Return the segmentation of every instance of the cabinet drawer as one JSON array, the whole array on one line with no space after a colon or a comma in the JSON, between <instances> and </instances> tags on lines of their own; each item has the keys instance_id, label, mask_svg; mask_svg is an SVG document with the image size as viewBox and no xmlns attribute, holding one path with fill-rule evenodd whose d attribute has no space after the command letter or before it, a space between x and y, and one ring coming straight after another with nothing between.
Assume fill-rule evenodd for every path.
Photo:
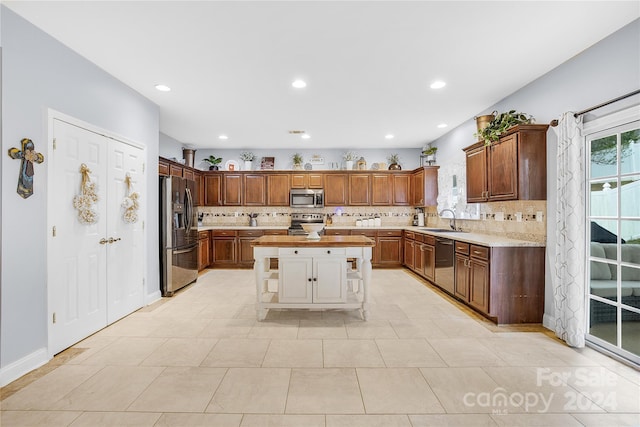
<instances>
[{"instance_id":1,"label":"cabinet drawer","mask_svg":"<svg viewBox=\"0 0 640 427\"><path fill-rule=\"evenodd\" d=\"M235 237L236 235L236 231L234 230L212 230L211 232L212 236L217 237Z\"/></svg>"},{"instance_id":2,"label":"cabinet drawer","mask_svg":"<svg viewBox=\"0 0 640 427\"><path fill-rule=\"evenodd\" d=\"M280 257L287 256L295 257L296 256L307 257L330 256L346 256L346 248L279 248L278 252Z\"/></svg>"},{"instance_id":3,"label":"cabinet drawer","mask_svg":"<svg viewBox=\"0 0 640 427\"><path fill-rule=\"evenodd\" d=\"M351 235L363 235L363 236L375 238L376 236L376 231L374 230L351 230Z\"/></svg>"},{"instance_id":4,"label":"cabinet drawer","mask_svg":"<svg viewBox=\"0 0 640 427\"><path fill-rule=\"evenodd\" d=\"M423 235L423 243L434 246L435 244L435 237L430 235Z\"/></svg>"},{"instance_id":5,"label":"cabinet drawer","mask_svg":"<svg viewBox=\"0 0 640 427\"><path fill-rule=\"evenodd\" d=\"M405 239L407 239L414 240L415 238L415 234L416 233L412 232L405 231L404 235Z\"/></svg>"},{"instance_id":6,"label":"cabinet drawer","mask_svg":"<svg viewBox=\"0 0 640 427\"><path fill-rule=\"evenodd\" d=\"M349 235L350 233L350 231L349 230L337 229L331 229L325 228L325 235L329 235L333 236L338 235Z\"/></svg>"},{"instance_id":7,"label":"cabinet drawer","mask_svg":"<svg viewBox=\"0 0 640 427\"><path fill-rule=\"evenodd\" d=\"M414 236L414 240L417 242L422 243L424 240L424 235L419 233L415 233Z\"/></svg>"},{"instance_id":8,"label":"cabinet drawer","mask_svg":"<svg viewBox=\"0 0 640 427\"><path fill-rule=\"evenodd\" d=\"M470 245L468 243L458 242L456 240L455 245L455 252L468 255L469 253L469 247Z\"/></svg>"},{"instance_id":9,"label":"cabinet drawer","mask_svg":"<svg viewBox=\"0 0 640 427\"><path fill-rule=\"evenodd\" d=\"M203 239L208 239L209 237L209 231L199 231L198 233L198 237L200 240Z\"/></svg>"},{"instance_id":10,"label":"cabinet drawer","mask_svg":"<svg viewBox=\"0 0 640 427\"><path fill-rule=\"evenodd\" d=\"M402 230L378 230L378 232L377 232L379 237L388 237L386 236L392 237L390 236L401 237L402 235Z\"/></svg>"},{"instance_id":11,"label":"cabinet drawer","mask_svg":"<svg viewBox=\"0 0 640 427\"><path fill-rule=\"evenodd\" d=\"M259 237L263 235L263 231L261 230L239 230L238 232L238 236L241 237Z\"/></svg>"},{"instance_id":12,"label":"cabinet drawer","mask_svg":"<svg viewBox=\"0 0 640 427\"><path fill-rule=\"evenodd\" d=\"M287 230L263 230L264 235L286 235L288 234Z\"/></svg>"},{"instance_id":13,"label":"cabinet drawer","mask_svg":"<svg viewBox=\"0 0 640 427\"><path fill-rule=\"evenodd\" d=\"M481 246L471 245L470 252L471 257L486 260L490 259L489 258L489 249L490 248Z\"/></svg>"}]
</instances>

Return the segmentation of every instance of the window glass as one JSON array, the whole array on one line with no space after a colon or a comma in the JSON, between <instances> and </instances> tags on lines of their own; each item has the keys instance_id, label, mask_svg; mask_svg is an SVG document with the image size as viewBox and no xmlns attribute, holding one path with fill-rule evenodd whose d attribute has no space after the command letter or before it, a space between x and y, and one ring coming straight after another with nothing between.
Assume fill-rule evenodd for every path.
<instances>
[{"instance_id":1,"label":"window glass","mask_svg":"<svg viewBox=\"0 0 640 427\"><path fill-rule=\"evenodd\" d=\"M621 345L623 349L637 355L640 355L640 339L638 339L640 332L640 313L636 313L631 311L622 309L622 341Z\"/></svg>"},{"instance_id":2,"label":"window glass","mask_svg":"<svg viewBox=\"0 0 640 427\"><path fill-rule=\"evenodd\" d=\"M591 178L595 178L607 176L613 176L617 174L617 163L618 159L617 152L617 135L611 135L591 141L590 148L591 170Z\"/></svg>"},{"instance_id":3,"label":"window glass","mask_svg":"<svg viewBox=\"0 0 640 427\"><path fill-rule=\"evenodd\" d=\"M608 342L613 345L617 345L617 310L615 306L592 299L590 301L590 324L589 333L594 336Z\"/></svg>"},{"instance_id":4,"label":"window glass","mask_svg":"<svg viewBox=\"0 0 640 427\"><path fill-rule=\"evenodd\" d=\"M621 216L627 218L640 218L640 175L632 175L630 176L621 177L620 196Z\"/></svg>"},{"instance_id":5,"label":"window glass","mask_svg":"<svg viewBox=\"0 0 640 427\"><path fill-rule=\"evenodd\" d=\"M640 173L640 129L636 129L621 133L621 174L636 173Z\"/></svg>"},{"instance_id":6,"label":"window glass","mask_svg":"<svg viewBox=\"0 0 640 427\"><path fill-rule=\"evenodd\" d=\"M590 184L590 216L595 217L617 217L618 197L618 188L617 179L601 181L592 181Z\"/></svg>"}]
</instances>

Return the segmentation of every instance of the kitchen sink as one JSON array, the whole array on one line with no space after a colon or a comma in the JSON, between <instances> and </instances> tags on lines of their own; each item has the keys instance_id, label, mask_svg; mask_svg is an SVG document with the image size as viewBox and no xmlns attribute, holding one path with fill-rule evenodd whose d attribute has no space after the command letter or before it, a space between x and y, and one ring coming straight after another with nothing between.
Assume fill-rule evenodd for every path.
<instances>
[{"instance_id":1,"label":"kitchen sink","mask_svg":"<svg viewBox=\"0 0 640 427\"><path fill-rule=\"evenodd\" d=\"M424 231L435 232L465 232L461 230L456 230L439 228L422 228L420 229Z\"/></svg>"}]
</instances>

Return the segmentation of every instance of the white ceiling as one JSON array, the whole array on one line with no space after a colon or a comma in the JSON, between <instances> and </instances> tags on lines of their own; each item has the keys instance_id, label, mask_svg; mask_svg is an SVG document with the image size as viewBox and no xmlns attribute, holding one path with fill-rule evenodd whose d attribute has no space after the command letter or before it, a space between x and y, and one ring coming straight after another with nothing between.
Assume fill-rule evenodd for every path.
<instances>
[{"instance_id":1,"label":"white ceiling","mask_svg":"<svg viewBox=\"0 0 640 427\"><path fill-rule=\"evenodd\" d=\"M470 1L352 1L282 2L206 1L71 1L4 1L8 7L160 106L160 131L195 148L357 148L422 147L640 16L639 1L500 2ZM304 130L312 137L306 141L288 134L288 130ZM290 86L295 78L305 79L309 86L299 91ZM446 88L436 91L428 87L437 78L447 82ZM164 94L153 87L160 82L173 88ZM217 138L220 133L230 136L226 142ZM383 138L389 133L396 135L392 141ZM439 123L448 123L445 129L436 128Z\"/></svg>"}]
</instances>

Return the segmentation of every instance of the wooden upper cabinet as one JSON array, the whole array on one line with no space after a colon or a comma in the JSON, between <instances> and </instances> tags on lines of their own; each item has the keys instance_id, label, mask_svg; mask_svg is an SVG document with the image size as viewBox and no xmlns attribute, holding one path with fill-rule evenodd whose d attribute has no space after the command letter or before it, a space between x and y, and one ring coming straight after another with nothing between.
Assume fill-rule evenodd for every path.
<instances>
[{"instance_id":1,"label":"wooden upper cabinet","mask_svg":"<svg viewBox=\"0 0 640 427\"><path fill-rule=\"evenodd\" d=\"M472 203L487 201L487 154L484 144L469 150L466 153L466 182L467 202Z\"/></svg>"},{"instance_id":2,"label":"wooden upper cabinet","mask_svg":"<svg viewBox=\"0 0 640 427\"><path fill-rule=\"evenodd\" d=\"M158 171L159 175L161 175L166 176L170 174L170 168L169 163L165 162L162 158L159 160L158 167Z\"/></svg>"},{"instance_id":3,"label":"wooden upper cabinet","mask_svg":"<svg viewBox=\"0 0 640 427\"><path fill-rule=\"evenodd\" d=\"M518 125L508 130L497 142L485 147L483 142L479 142L464 149L466 156L467 188L467 202L474 202L508 200L546 200L546 133L549 125Z\"/></svg>"},{"instance_id":4,"label":"wooden upper cabinet","mask_svg":"<svg viewBox=\"0 0 640 427\"><path fill-rule=\"evenodd\" d=\"M223 173L223 204L226 206L242 206L242 175L233 173L234 174L227 173Z\"/></svg>"},{"instance_id":5,"label":"wooden upper cabinet","mask_svg":"<svg viewBox=\"0 0 640 427\"><path fill-rule=\"evenodd\" d=\"M370 199L370 182L371 174L349 174L349 184L348 195L349 205L356 206L367 206L371 204ZM332 189L330 186L329 188L330 192Z\"/></svg>"},{"instance_id":6,"label":"wooden upper cabinet","mask_svg":"<svg viewBox=\"0 0 640 427\"><path fill-rule=\"evenodd\" d=\"M393 174L391 180L392 178L392 188L391 192L392 198L392 204L396 206L406 206L410 205L410 187L411 175L407 174Z\"/></svg>"},{"instance_id":7,"label":"wooden upper cabinet","mask_svg":"<svg viewBox=\"0 0 640 427\"><path fill-rule=\"evenodd\" d=\"M182 177L183 175L183 169L182 167L171 164L170 167L170 174L171 176L175 176Z\"/></svg>"},{"instance_id":8,"label":"wooden upper cabinet","mask_svg":"<svg viewBox=\"0 0 640 427\"><path fill-rule=\"evenodd\" d=\"M193 170L184 168L186 169L183 170L183 178L195 181L195 173Z\"/></svg>"},{"instance_id":9,"label":"wooden upper cabinet","mask_svg":"<svg viewBox=\"0 0 640 427\"><path fill-rule=\"evenodd\" d=\"M267 177L267 206L289 206L290 175L288 174L269 174Z\"/></svg>"},{"instance_id":10,"label":"wooden upper cabinet","mask_svg":"<svg viewBox=\"0 0 640 427\"><path fill-rule=\"evenodd\" d=\"M378 206L387 206L392 204L392 197L393 187L392 185L393 175L387 174L371 174L371 205Z\"/></svg>"},{"instance_id":11,"label":"wooden upper cabinet","mask_svg":"<svg viewBox=\"0 0 640 427\"><path fill-rule=\"evenodd\" d=\"M413 173L411 179L410 197L411 205L419 207L426 206L437 206L438 189L437 176L439 166L427 166L421 168Z\"/></svg>"},{"instance_id":12,"label":"wooden upper cabinet","mask_svg":"<svg viewBox=\"0 0 640 427\"><path fill-rule=\"evenodd\" d=\"M204 177L204 204L207 206L219 206L223 204L222 195L222 174L217 174L213 175L209 174Z\"/></svg>"},{"instance_id":13,"label":"wooden upper cabinet","mask_svg":"<svg viewBox=\"0 0 640 427\"><path fill-rule=\"evenodd\" d=\"M348 201L348 175L344 172L339 174L325 174L324 177L325 199L325 206L346 206Z\"/></svg>"},{"instance_id":14,"label":"wooden upper cabinet","mask_svg":"<svg viewBox=\"0 0 640 427\"><path fill-rule=\"evenodd\" d=\"M266 206L266 176L263 174L244 174L244 205L249 206Z\"/></svg>"},{"instance_id":15,"label":"wooden upper cabinet","mask_svg":"<svg viewBox=\"0 0 640 427\"><path fill-rule=\"evenodd\" d=\"M323 188L323 174L319 173L314 173L296 172L291 174L291 188L308 188L319 189Z\"/></svg>"},{"instance_id":16,"label":"wooden upper cabinet","mask_svg":"<svg viewBox=\"0 0 640 427\"><path fill-rule=\"evenodd\" d=\"M488 147L487 178L487 189L489 193L489 197L494 200L513 200L518 198L517 183L517 134L513 134L503 138Z\"/></svg>"}]
</instances>

